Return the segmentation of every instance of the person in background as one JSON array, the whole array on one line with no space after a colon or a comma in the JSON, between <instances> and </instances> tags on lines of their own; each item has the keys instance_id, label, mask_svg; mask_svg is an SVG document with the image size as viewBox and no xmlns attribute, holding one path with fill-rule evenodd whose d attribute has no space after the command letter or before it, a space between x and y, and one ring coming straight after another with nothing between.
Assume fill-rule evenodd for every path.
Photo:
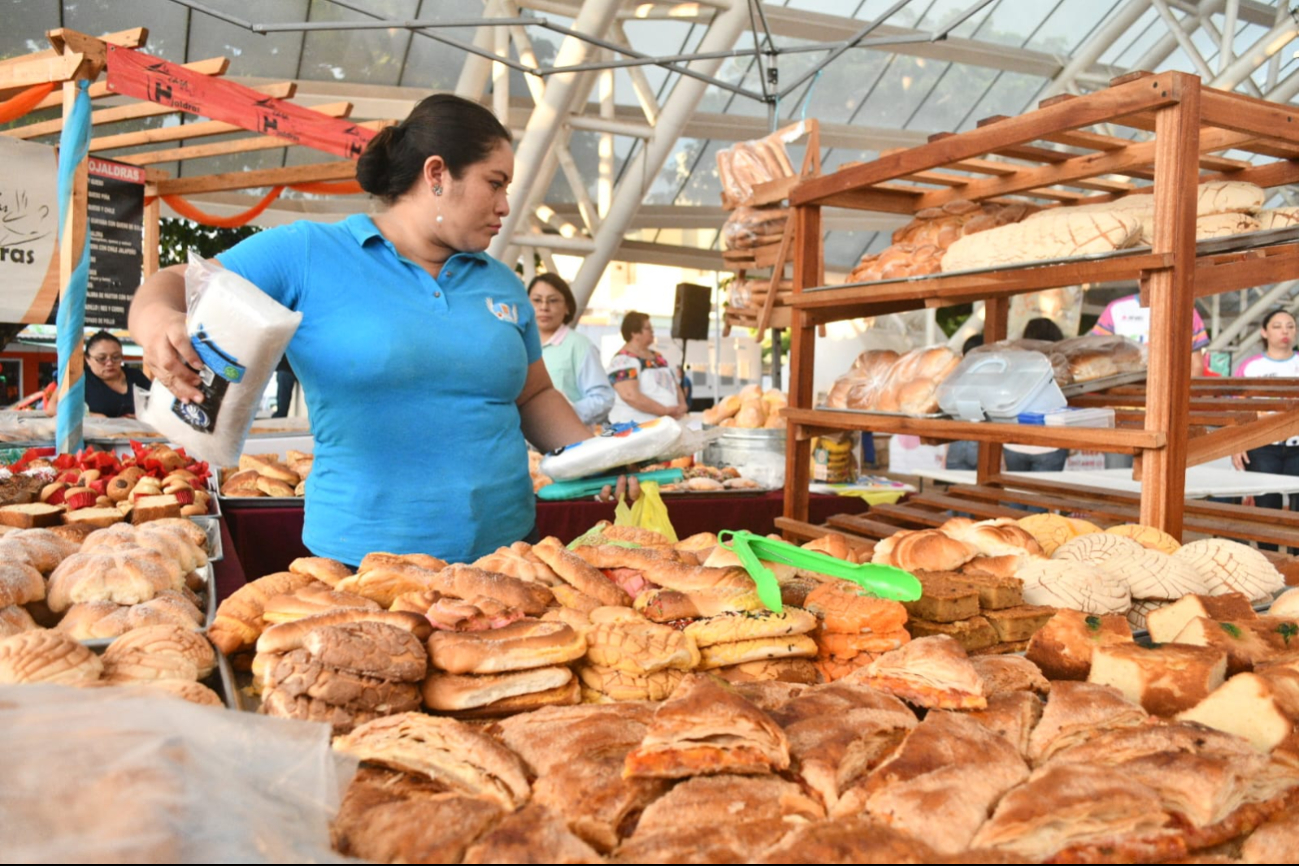
<instances>
[{"instance_id":1,"label":"person in background","mask_svg":"<svg viewBox=\"0 0 1299 866\"><path fill-rule=\"evenodd\" d=\"M150 381L141 370L124 366L123 346L119 340L105 329L92 334L85 344L84 398L88 412L110 418L135 417L134 386L149 389ZM45 414L52 417L57 413L57 388L45 398L43 407Z\"/></svg>"},{"instance_id":2,"label":"person in background","mask_svg":"<svg viewBox=\"0 0 1299 866\"><path fill-rule=\"evenodd\" d=\"M1150 327L1150 309L1141 306L1139 295L1133 294L1114 300L1108 304L1090 333L1094 335L1122 336L1142 344L1148 343ZM1204 368L1201 352L1210 343L1206 328L1198 310L1193 308L1192 327L1192 350L1189 360L1192 377L1202 376ZM1108 453L1104 454L1105 468L1132 468L1134 455Z\"/></svg>"},{"instance_id":3,"label":"person in background","mask_svg":"<svg viewBox=\"0 0 1299 866\"><path fill-rule=\"evenodd\" d=\"M643 422L664 416L682 418L688 413L688 404L673 369L662 355L653 350L655 335L648 314L633 311L626 314L621 325L621 333L626 343L616 354L609 364L609 379L616 393L616 401L608 419L613 423Z\"/></svg>"},{"instance_id":4,"label":"person in background","mask_svg":"<svg viewBox=\"0 0 1299 866\"><path fill-rule=\"evenodd\" d=\"M1062 471L1068 458L1069 449L1008 443L1003 448L1003 458L1007 471L1015 472ZM1023 339L1057 342L1063 339L1063 333L1054 322L1045 318L1039 317L1031 320L1026 324L1023 334Z\"/></svg>"},{"instance_id":5,"label":"person in background","mask_svg":"<svg viewBox=\"0 0 1299 866\"><path fill-rule=\"evenodd\" d=\"M555 387L569 400L581 421L588 426L604 423L615 401L615 394L600 360L598 352L589 339L569 327L576 313L576 303L569 284L557 274L543 273L536 276L528 286L528 295L535 312L545 365Z\"/></svg>"},{"instance_id":6,"label":"person in background","mask_svg":"<svg viewBox=\"0 0 1299 866\"><path fill-rule=\"evenodd\" d=\"M521 539L535 540L535 497L528 469L527 442L546 452L592 436L546 372L533 306L514 270L484 253L509 213L508 192L515 166L510 132L484 106L449 94L436 94L419 102L405 120L376 133L355 166L358 183L386 207L330 224L302 221L259 232L219 255L219 262L303 317L287 351L306 398L315 439L315 464L308 479L303 542L313 553L355 566L371 551L429 554L452 562L469 562ZM136 292L130 311L131 330L156 376L182 401L201 401L198 357L186 333L184 267L176 266L153 273Z\"/></svg>"},{"instance_id":7,"label":"person in background","mask_svg":"<svg viewBox=\"0 0 1299 866\"><path fill-rule=\"evenodd\" d=\"M287 417L292 404L293 394L297 384L297 379L286 354L281 360L276 369L277 390L276 395L276 407L272 417L282 418Z\"/></svg>"},{"instance_id":8,"label":"person in background","mask_svg":"<svg viewBox=\"0 0 1299 866\"><path fill-rule=\"evenodd\" d=\"M949 443L944 460L944 468L951 470L976 470L979 450L979 442L972 440L957 440ZM982 332L968 337L962 348L962 356L968 355L970 351L982 345L984 341Z\"/></svg>"},{"instance_id":9,"label":"person in background","mask_svg":"<svg viewBox=\"0 0 1299 866\"><path fill-rule=\"evenodd\" d=\"M1277 309L1268 313L1262 320L1261 331L1266 350L1243 361L1235 371L1235 376L1253 378L1299 377L1299 355L1295 354L1296 324L1295 317L1285 310ZM1233 455L1232 461L1237 470L1299 476L1299 435ZM1286 507L1281 493L1255 495L1254 499L1256 506L1277 509ZM1289 510L1299 510L1299 494L1290 494ZM1262 549L1275 550L1276 546L1259 543Z\"/></svg>"}]
</instances>

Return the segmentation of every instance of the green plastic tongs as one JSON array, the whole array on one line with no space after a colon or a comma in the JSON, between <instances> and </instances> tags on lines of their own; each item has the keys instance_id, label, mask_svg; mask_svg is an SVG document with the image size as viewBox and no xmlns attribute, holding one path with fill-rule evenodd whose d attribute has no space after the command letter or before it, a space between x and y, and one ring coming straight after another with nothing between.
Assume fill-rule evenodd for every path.
<instances>
[{"instance_id":1,"label":"green plastic tongs","mask_svg":"<svg viewBox=\"0 0 1299 866\"><path fill-rule=\"evenodd\" d=\"M783 609L779 584L773 573L761 560L778 563L851 581L876 597L899 601L916 601L922 596L921 583L908 572L892 566L866 563L855 564L821 553L745 531L722 530L718 535L720 546L735 552L740 562L754 581L759 598L768 609L779 614Z\"/></svg>"}]
</instances>

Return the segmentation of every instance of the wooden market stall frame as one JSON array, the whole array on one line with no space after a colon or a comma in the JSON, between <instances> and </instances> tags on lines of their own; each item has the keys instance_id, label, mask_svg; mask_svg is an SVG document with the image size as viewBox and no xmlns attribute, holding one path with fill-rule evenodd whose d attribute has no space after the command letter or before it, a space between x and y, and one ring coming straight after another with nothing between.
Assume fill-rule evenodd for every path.
<instances>
[{"instance_id":1,"label":"wooden market stall frame","mask_svg":"<svg viewBox=\"0 0 1299 866\"><path fill-rule=\"evenodd\" d=\"M790 527L806 520L811 437L826 430L852 429L983 441L977 473L982 482L997 474L1003 442L1136 454L1143 480L1138 521L1182 536L1186 465L1276 440L1279 428L1294 429L1299 409L1228 427L1213 445L1189 446L1191 322L1194 298L1275 281L1278 269L1299 263L1299 242L1197 257L1195 231L1197 184L1210 180L1238 180L1268 187L1299 181L1299 113L1291 107L1202 86L1198 76L1169 72L1126 75L1104 90L1084 96L1056 96L1020 117L991 118L968 132L935 136L929 143L800 183L789 195L794 211L794 293L790 303L792 337L785 512ZM1047 288L1117 280L1136 280L1151 315L1148 382L1141 430L1045 428L847 413L813 408L814 328L829 321L986 300L985 343L1005 339L1010 296ZM820 208L831 206L909 214L958 199L1004 201L1033 199L1086 204L1110 201L1134 186L1103 177L1117 174L1153 182L1154 219L1151 248L1104 258L876 283L825 286ZM1135 141L1081 130L1104 122L1155 133L1151 140ZM1276 159L1261 165L1215 155L1235 148ZM1035 142L1070 146L1068 153Z\"/></svg>"}]
</instances>

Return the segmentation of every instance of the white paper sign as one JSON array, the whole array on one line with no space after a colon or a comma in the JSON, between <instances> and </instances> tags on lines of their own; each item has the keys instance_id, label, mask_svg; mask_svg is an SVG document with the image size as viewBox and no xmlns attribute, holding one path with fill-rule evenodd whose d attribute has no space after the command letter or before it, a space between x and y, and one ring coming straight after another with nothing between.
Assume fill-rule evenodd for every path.
<instances>
[{"instance_id":1,"label":"white paper sign","mask_svg":"<svg viewBox=\"0 0 1299 866\"><path fill-rule=\"evenodd\" d=\"M0 322L45 323L58 294L57 244L58 240L57 163L55 149L48 146L0 136Z\"/></svg>"}]
</instances>

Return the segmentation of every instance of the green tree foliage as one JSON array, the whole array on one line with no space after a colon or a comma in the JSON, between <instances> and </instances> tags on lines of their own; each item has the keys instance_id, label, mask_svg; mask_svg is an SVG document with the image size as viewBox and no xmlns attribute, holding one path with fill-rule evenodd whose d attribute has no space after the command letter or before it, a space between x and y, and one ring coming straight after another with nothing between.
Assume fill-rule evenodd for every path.
<instances>
[{"instance_id":1,"label":"green tree foliage","mask_svg":"<svg viewBox=\"0 0 1299 866\"><path fill-rule=\"evenodd\" d=\"M250 226L230 229L205 226L185 219L163 218L160 222L160 267L188 263L188 251L192 249L205 258L210 258L231 247L240 241L260 231L260 227Z\"/></svg>"}]
</instances>

